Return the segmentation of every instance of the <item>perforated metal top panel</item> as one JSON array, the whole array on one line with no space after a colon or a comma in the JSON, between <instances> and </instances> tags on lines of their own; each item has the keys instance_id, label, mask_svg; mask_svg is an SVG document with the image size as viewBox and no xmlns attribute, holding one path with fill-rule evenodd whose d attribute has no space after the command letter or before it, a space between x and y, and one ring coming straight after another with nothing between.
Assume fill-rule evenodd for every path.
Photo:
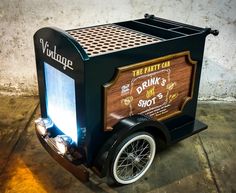
<instances>
[{"instance_id":1,"label":"perforated metal top panel","mask_svg":"<svg viewBox=\"0 0 236 193\"><path fill-rule=\"evenodd\" d=\"M71 30L66 31L78 41L85 50L89 56L94 56L110 52L118 51L119 50L131 48L154 43L161 41L161 39L159 39L153 36L136 31L123 27L113 24L109 24L105 25L91 27Z\"/></svg>"}]
</instances>

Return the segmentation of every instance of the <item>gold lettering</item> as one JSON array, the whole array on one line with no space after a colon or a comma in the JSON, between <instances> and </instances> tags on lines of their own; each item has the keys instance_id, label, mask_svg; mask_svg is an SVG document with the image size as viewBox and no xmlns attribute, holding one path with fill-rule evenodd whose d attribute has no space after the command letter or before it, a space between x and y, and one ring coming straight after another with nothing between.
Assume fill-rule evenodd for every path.
<instances>
[{"instance_id":1,"label":"gold lettering","mask_svg":"<svg viewBox=\"0 0 236 193\"><path fill-rule=\"evenodd\" d=\"M146 67L134 70L132 72L133 77L135 77L145 74L160 70L161 69L167 68L171 66L171 65L170 61L167 61L160 63L149 66L146 66Z\"/></svg>"},{"instance_id":2,"label":"gold lettering","mask_svg":"<svg viewBox=\"0 0 236 193\"><path fill-rule=\"evenodd\" d=\"M170 61L166 61L168 62L163 62L162 64L162 68L166 68L170 67Z\"/></svg>"},{"instance_id":3,"label":"gold lettering","mask_svg":"<svg viewBox=\"0 0 236 193\"><path fill-rule=\"evenodd\" d=\"M139 76L143 74L143 68L135 70L132 72L133 76L134 77Z\"/></svg>"}]
</instances>

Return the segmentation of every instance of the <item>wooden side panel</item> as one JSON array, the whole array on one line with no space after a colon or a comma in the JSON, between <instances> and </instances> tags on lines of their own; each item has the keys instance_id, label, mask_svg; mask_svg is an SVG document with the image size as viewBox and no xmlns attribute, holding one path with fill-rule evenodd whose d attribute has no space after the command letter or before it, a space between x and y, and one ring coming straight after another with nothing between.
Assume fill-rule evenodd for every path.
<instances>
[{"instance_id":1,"label":"wooden side panel","mask_svg":"<svg viewBox=\"0 0 236 193\"><path fill-rule=\"evenodd\" d=\"M104 130L112 130L112 127L122 118L136 114L145 114L157 120L162 120L173 116L180 113L187 101L192 98L193 86L196 67L196 62L191 60L189 51L175 54L131 65L124 67L118 68L118 72L114 80L104 86L105 97L104 114Z\"/></svg>"}]
</instances>

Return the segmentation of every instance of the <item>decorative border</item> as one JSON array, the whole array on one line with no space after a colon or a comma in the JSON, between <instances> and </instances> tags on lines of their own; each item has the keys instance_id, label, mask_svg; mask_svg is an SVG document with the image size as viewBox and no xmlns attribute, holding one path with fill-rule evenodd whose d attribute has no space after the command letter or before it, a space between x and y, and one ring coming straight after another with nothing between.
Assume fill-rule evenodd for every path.
<instances>
[{"instance_id":1,"label":"decorative border","mask_svg":"<svg viewBox=\"0 0 236 193\"><path fill-rule=\"evenodd\" d=\"M197 65L197 61L192 60L190 55L190 51L185 51L183 52L177 53L161 57L149 60L142 62L129 65L122 67L117 68L116 74L114 79L108 83L107 83L103 85L104 89L104 110L103 127L104 131L110 131L114 128L108 128L106 124L107 104L107 90L114 85L115 85L121 73L127 71L139 68L147 65L151 65L157 63L163 62L167 60L171 60L182 56L185 56L188 62L187 64L189 64L193 66L193 70L191 76L192 77L191 82L192 82L191 87L191 91L190 96L187 96L185 100L183 102L181 106L178 111L175 112L157 119L159 121L167 119L175 116L181 113L183 110L185 106L193 97L194 88L195 82Z\"/></svg>"}]
</instances>

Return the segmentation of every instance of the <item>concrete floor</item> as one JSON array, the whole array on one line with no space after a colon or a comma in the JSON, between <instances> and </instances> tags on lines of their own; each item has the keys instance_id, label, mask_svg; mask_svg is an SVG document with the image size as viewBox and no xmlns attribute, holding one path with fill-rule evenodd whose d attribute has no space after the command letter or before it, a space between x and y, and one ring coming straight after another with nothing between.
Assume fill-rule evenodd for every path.
<instances>
[{"instance_id":1,"label":"concrete floor","mask_svg":"<svg viewBox=\"0 0 236 193\"><path fill-rule=\"evenodd\" d=\"M34 119L39 116L38 99L31 97L0 97L0 192L35 193L48 192L52 193L57 192L65 192L70 193L74 192L91 193L97 192L102 193L125 193L129 192L136 193L153 193L164 192L169 193L185 192L189 193L194 192L198 193L219 192L236 193L236 116L236 103L200 103L198 107L198 118L209 125L208 129L183 141L164 151L156 157L151 167L145 176L136 183L130 185L117 187L110 187L105 183L105 179L100 179L93 175L89 182L82 183L53 160L42 147L36 137L34 130Z\"/></svg>"}]
</instances>

